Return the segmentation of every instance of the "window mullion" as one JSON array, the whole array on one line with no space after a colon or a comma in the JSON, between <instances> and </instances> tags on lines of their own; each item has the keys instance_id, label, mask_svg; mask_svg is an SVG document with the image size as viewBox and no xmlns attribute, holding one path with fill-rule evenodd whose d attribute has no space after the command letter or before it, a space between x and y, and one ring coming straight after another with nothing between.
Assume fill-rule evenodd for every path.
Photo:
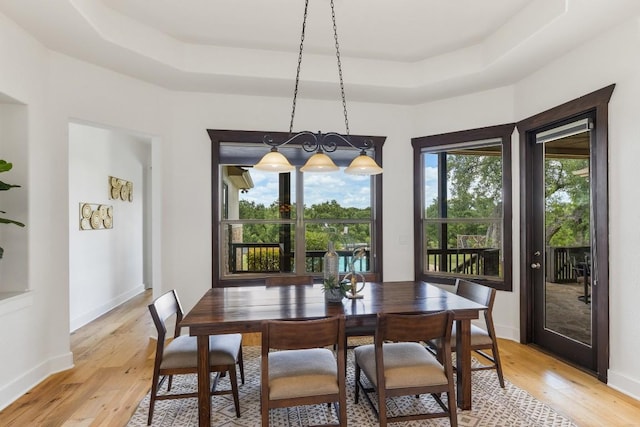
<instances>
[{"instance_id":1,"label":"window mullion","mask_svg":"<svg viewBox=\"0 0 640 427\"><path fill-rule=\"evenodd\" d=\"M447 210L447 200L448 196L447 191L447 152L438 153L438 214L441 219L444 219L448 217ZM446 253L447 247L448 225L446 220L441 222L438 228L440 235L439 237L440 249L442 253ZM447 271L447 258L441 255L439 267L440 271Z\"/></svg>"},{"instance_id":2,"label":"window mullion","mask_svg":"<svg viewBox=\"0 0 640 427\"><path fill-rule=\"evenodd\" d=\"M294 258L295 262L295 270L297 275L301 275L306 273L306 251L305 232L304 209L303 184L304 175L299 168L296 168L296 188L295 195L296 213L295 254Z\"/></svg>"},{"instance_id":3,"label":"window mullion","mask_svg":"<svg viewBox=\"0 0 640 427\"><path fill-rule=\"evenodd\" d=\"M291 260L291 224L280 224L279 242L282 248L280 259L280 271L284 271L287 272L292 271ZM291 175L288 173L281 173L279 176L279 193L280 219L290 219L291 213L289 209L282 209L282 207L289 206L291 205Z\"/></svg>"}]
</instances>

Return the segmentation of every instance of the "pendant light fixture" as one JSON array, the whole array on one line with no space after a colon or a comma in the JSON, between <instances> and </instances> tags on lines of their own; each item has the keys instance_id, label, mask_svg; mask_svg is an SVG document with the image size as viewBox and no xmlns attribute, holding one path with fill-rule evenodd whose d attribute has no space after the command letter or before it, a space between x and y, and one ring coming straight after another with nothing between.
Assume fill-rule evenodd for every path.
<instances>
[{"instance_id":1,"label":"pendant light fixture","mask_svg":"<svg viewBox=\"0 0 640 427\"><path fill-rule=\"evenodd\" d=\"M289 172L296 169L278 149L278 148L294 141L300 144L303 150L313 154L301 169L302 172L336 172L339 168L327 153L333 153L340 145L360 151L358 155L345 170L345 173L355 175L376 175L382 173L383 169L367 154L366 150L372 148L373 144L371 140L364 140L361 146L357 146L351 141L348 120L345 94L333 0L330 1L338 71L346 133L344 135L334 132L323 133L319 131L316 133L305 131L293 134L293 127L301 66L309 0L305 0L305 5L300 44L289 131L290 138L282 142L276 142L271 135L265 135L262 142L272 148L254 167L258 170L273 172Z\"/></svg>"}]
</instances>

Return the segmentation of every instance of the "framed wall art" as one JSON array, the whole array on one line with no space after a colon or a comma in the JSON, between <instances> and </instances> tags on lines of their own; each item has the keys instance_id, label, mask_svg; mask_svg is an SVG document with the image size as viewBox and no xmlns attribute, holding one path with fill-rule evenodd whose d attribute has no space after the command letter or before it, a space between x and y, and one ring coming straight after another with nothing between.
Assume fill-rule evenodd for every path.
<instances>
[{"instance_id":1,"label":"framed wall art","mask_svg":"<svg viewBox=\"0 0 640 427\"><path fill-rule=\"evenodd\" d=\"M109 229L113 228L113 206L109 205L86 203L80 203L80 230L86 230Z\"/></svg>"},{"instance_id":2,"label":"framed wall art","mask_svg":"<svg viewBox=\"0 0 640 427\"><path fill-rule=\"evenodd\" d=\"M133 202L133 183L129 181L120 178L109 176L109 199L119 199L123 201Z\"/></svg>"}]
</instances>

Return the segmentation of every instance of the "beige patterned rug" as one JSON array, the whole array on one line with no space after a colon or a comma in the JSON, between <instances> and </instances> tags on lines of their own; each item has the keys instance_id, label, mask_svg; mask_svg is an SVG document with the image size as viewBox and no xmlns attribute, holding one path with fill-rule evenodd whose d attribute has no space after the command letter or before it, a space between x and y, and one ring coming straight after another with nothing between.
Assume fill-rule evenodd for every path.
<instances>
[{"instance_id":1,"label":"beige patterned rug","mask_svg":"<svg viewBox=\"0 0 640 427\"><path fill-rule=\"evenodd\" d=\"M576 426L570 420L560 415L548 406L538 401L525 391L505 381L505 389L500 388L495 370L473 372L473 409L469 411L458 411L458 426L465 427L511 426L541 427L554 426ZM260 347L244 347L246 383L240 387L241 418L236 418L231 395L213 396L211 426L230 426L253 427L260 426L260 377L259 373ZM198 426L197 401L193 398L162 401L156 403L152 426ZM271 426L299 427L336 421L335 412L324 405L313 406L271 411ZM377 421L365 399L361 397L359 403L355 404L353 398L354 383L352 351L349 352L347 385L348 389L347 398L348 424L352 426L378 426ZM389 399L387 405L390 413L411 410L434 409L436 404L431 397L426 395L419 398L409 397ZM149 401L148 394L140 403L129 423L129 427L146 426ZM196 389L196 375L175 376L172 390ZM442 418L428 421L393 423L398 426L449 426L449 420ZM219 384L220 389L229 387L228 377L224 377Z\"/></svg>"}]
</instances>

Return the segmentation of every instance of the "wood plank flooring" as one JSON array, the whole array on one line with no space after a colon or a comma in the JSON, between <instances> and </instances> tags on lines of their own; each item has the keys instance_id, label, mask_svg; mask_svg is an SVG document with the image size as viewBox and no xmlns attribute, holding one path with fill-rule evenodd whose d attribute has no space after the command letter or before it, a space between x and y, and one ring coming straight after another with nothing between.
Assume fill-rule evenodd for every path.
<instances>
[{"instance_id":1,"label":"wood plank flooring","mask_svg":"<svg viewBox=\"0 0 640 427\"><path fill-rule=\"evenodd\" d=\"M147 291L72 334L71 341L75 368L53 375L0 412L0 426L110 426L124 426L150 387L155 341L149 338L155 332L146 306L151 302L151 292ZM506 340L500 340L500 347L506 379L529 392L581 426L640 426L640 402L610 388L593 377L530 347ZM246 338L245 344L258 344L255 336Z\"/></svg>"}]
</instances>

